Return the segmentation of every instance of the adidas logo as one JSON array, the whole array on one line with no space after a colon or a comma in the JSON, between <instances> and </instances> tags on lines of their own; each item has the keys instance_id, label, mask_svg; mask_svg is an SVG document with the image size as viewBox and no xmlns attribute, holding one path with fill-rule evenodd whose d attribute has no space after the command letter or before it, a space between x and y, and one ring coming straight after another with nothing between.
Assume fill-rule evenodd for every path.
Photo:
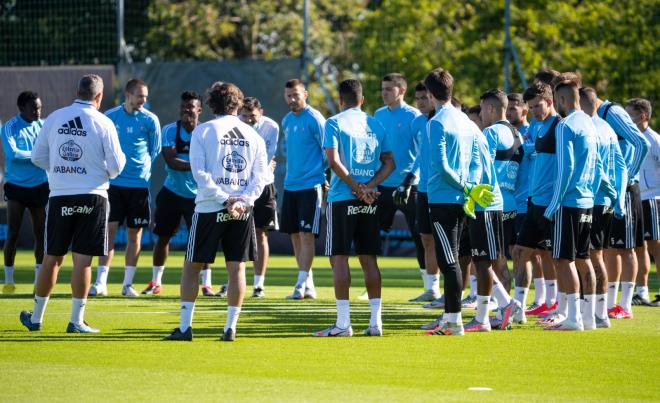
<instances>
[{"instance_id":1,"label":"adidas logo","mask_svg":"<svg viewBox=\"0 0 660 403\"><path fill-rule=\"evenodd\" d=\"M645 237L649 237L652 235L648 232L645 232L644 235Z\"/></svg>"},{"instance_id":2,"label":"adidas logo","mask_svg":"<svg viewBox=\"0 0 660 403\"><path fill-rule=\"evenodd\" d=\"M58 134L65 134L77 136L86 136L87 134L83 127L80 117L76 117L63 125L58 130Z\"/></svg>"},{"instance_id":3,"label":"adidas logo","mask_svg":"<svg viewBox=\"0 0 660 403\"><path fill-rule=\"evenodd\" d=\"M245 147L249 147L249 142L244 137L240 131L235 127L224 135L220 140L220 144L225 145L229 145Z\"/></svg>"}]
</instances>

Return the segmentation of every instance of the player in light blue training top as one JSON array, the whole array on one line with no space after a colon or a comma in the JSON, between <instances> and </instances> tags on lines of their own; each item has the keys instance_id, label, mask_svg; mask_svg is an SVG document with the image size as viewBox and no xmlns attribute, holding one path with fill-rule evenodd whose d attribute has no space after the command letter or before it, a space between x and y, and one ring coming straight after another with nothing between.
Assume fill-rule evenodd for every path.
<instances>
[{"instance_id":1,"label":"player in light blue training top","mask_svg":"<svg viewBox=\"0 0 660 403\"><path fill-rule=\"evenodd\" d=\"M315 298L316 294L313 280L312 267L315 251L315 237L319 237L322 195L322 187L325 182L326 161L322 146L325 119L320 112L305 103L308 95L301 80L293 79L285 83L284 97L290 111L282 120L283 146L286 157L286 170L280 231L290 235L298 266L298 277L293 293L286 298L300 300L306 298Z\"/></svg>"},{"instance_id":2,"label":"player in light blue training top","mask_svg":"<svg viewBox=\"0 0 660 403\"><path fill-rule=\"evenodd\" d=\"M7 237L4 244L4 278L3 293L10 294L15 292L15 286L13 274L16 248L25 209L29 210L35 239L35 283L42 263L44 251L45 207L48 201L49 189L46 171L34 165L31 160L33 146L43 125L41 117L41 101L37 93L30 91L25 91L18 95L17 104L19 113L2 127L2 140L5 162L5 178L4 193L7 204Z\"/></svg>"},{"instance_id":3,"label":"player in light blue training top","mask_svg":"<svg viewBox=\"0 0 660 403\"><path fill-rule=\"evenodd\" d=\"M119 226L126 222L127 238L124 279L122 289L122 296L135 297L139 294L132 286L140 251L142 230L148 226L151 218L149 184L152 162L161 151L161 128L157 116L144 108L148 95L147 83L138 79L130 79L125 86L125 99L124 103L107 111L106 115L113 121L117 130L122 150L126 156L126 164L120 175L110 181L110 187L108 191L110 210L108 230L110 242L108 256L100 257L95 284L90 289L90 296L107 294L107 277L114 253L114 239Z\"/></svg>"},{"instance_id":4,"label":"player in light blue training top","mask_svg":"<svg viewBox=\"0 0 660 403\"><path fill-rule=\"evenodd\" d=\"M391 230L397 209L401 211L406 218L407 225L416 247L416 255L420 270L425 270L424 255L424 250L416 224L418 169L415 165L415 158L419 151L418 136L412 126L413 120L421 114L417 109L407 104L404 99L407 88L407 82L404 76L398 73L391 73L384 76L381 82L381 96L385 105L377 110L374 116L383 126L390 138L396 167L394 172L378 187L381 194L378 201L381 230L387 232Z\"/></svg>"},{"instance_id":5,"label":"player in light blue training top","mask_svg":"<svg viewBox=\"0 0 660 403\"><path fill-rule=\"evenodd\" d=\"M529 136L530 125L527 120L529 110L522 93L508 93L507 98L509 103L507 109L506 118L519 132L523 140L523 154L521 159L515 188L516 214L514 225L513 243L509 248L510 253L513 258L513 247L517 241L527 211L529 195L529 180L535 156L534 139ZM514 297L529 311L538 307L544 303L546 295L545 283L539 254L533 254L531 268L514 259L513 263L514 269L515 290ZM533 303L528 307L527 297L533 278L535 291ZM517 321L527 320L523 317L518 317Z\"/></svg>"},{"instance_id":6,"label":"player in light blue training top","mask_svg":"<svg viewBox=\"0 0 660 403\"><path fill-rule=\"evenodd\" d=\"M594 194L599 185L596 181L598 167L597 140L596 130L591 118L580 109L578 84L572 80L564 80L555 85L554 94L558 110L565 118L558 124L556 133L557 173L552 199L544 214L547 219L554 222L553 235L553 257L556 262L560 289L566 293L566 310L565 319L545 328L548 330L576 330L595 329L595 274L590 258L590 234ZM580 309L580 290L584 295L584 307ZM582 280L582 289L578 280L579 274Z\"/></svg>"},{"instance_id":7,"label":"player in light blue training top","mask_svg":"<svg viewBox=\"0 0 660 403\"><path fill-rule=\"evenodd\" d=\"M597 114L611 126L617 136L620 148L628 169L628 186L626 190L625 216L613 218L610 231L610 249L605 249L605 259L609 271L608 298L608 315L612 318L632 318L631 304L627 301L631 301L638 270L638 261L636 255L644 245L644 234L643 211L639 181L639 171L649 151L649 143L632 120L630 116L621 106L608 101L596 99ZM619 280L621 281L621 303L617 304Z\"/></svg>"},{"instance_id":8,"label":"player in light blue training top","mask_svg":"<svg viewBox=\"0 0 660 403\"><path fill-rule=\"evenodd\" d=\"M511 278L505 253L514 242L515 234L515 221L517 214L516 208L517 204L515 196L520 166L524 153L522 146L522 138L516 129L506 119L506 112L508 108L508 98L505 92L498 89L486 91L481 97L480 102L481 111L480 115L484 128L483 133L487 140L491 159L497 176L497 181L502 198L502 228L501 235L503 243L496 263L493 267L508 294L511 288ZM501 302L505 307L510 302L501 297ZM521 298L517 300L523 305L525 301ZM518 315L523 310L517 310Z\"/></svg>"},{"instance_id":9,"label":"player in light blue training top","mask_svg":"<svg viewBox=\"0 0 660 403\"><path fill-rule=\"evenodd\" d=\"M597 94L591 87L582 87L579 91L581 108L587 115L591 116L595 126L598 139L597 147L599 162L602 166L604 174L611 186L600 186L594 197L594 205L590 236L591 248L590 257L593 265L596 278L595 293L595 321L597 327L606 328L610 326L607 310L608 273L604 258L604 250L610 248L610 240L609 236L613 215L622 216L625 207L626 189L628 182L627 168L620 149L616 135L611 127L604 120L597 116L596 111Z\"/></svg>"},{"instance_id":10,"label":"player in light blue training top","mask_svg":"<svg viewBox=\"0 0 660 403\"><path fill-rule=\"evenodd\" d=\"M360 108L364 101L361 84L358 80L350 79L342 82L338 89L342 112L328 119L325 126L324 145L332 174L328 197L326 253L330 258L332 268L337 309L337 319L333 326L313 334L320 337L352 336L349 299L350 275L348 260L353 248L358 256L364 274L371 314L369 326L363 333L367 336L382 336L381 303L381 280L376 255L380 254L380 241L376 199L378 195L376 188L395 168L388 134L379 122L365 113Z\"/></svg>"},{"instance_id":11,"label":"player in light blue training top","mask_svg":"<svg viewBox=\"0 0 660 403\"><path fill-rule=\"evenodd\" d=\"M435 242L437 263L444 276L445 313L437 322L436 327L427 331L433 335L464 335L461 314L462 273L458 261L458 238L465 215L463 208L465 201L466 189L471 189L474 184L468 183L470 174L481 178L481 164L477 140L477 136L481 135L480 129L463 113L451 105L454 80L449 72L438 67L428 74L424 82L436 108L436 113L427 125L430 155L427 186L429 207L429 214Z\"/></svg>"}]
</instances>

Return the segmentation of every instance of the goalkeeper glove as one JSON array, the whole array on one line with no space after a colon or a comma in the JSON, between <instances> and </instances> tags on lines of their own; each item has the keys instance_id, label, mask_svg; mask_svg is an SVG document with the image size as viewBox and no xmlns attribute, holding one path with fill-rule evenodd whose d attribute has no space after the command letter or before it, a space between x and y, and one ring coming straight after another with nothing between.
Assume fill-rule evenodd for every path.
<instances>
[{"instance_id":1,"label":"goalkeeper glove","mask_svg":"<svg viewBox=\"0 0 660 403\"><path fill-rule=\"evenodd\" d=\"M407 204L409 198L412 185L416 177L413 173L408 173L406 177L399 187L392 193L394 204L397 206L402 206Z\"/></svg>"},{"instance_id":2,"label":"goalkeeper glove","mask_svg":"<svg viewBox=\"0 0 660 403\"><path fill-rule=\"evenodd\" d=\"M475 185L467 183L464 188L465 195L472 199L483 208L486 208L492 204L495 198L495 194L491 191L493 186L486 184L479 184Z\"/></svg>"}]
</instances>

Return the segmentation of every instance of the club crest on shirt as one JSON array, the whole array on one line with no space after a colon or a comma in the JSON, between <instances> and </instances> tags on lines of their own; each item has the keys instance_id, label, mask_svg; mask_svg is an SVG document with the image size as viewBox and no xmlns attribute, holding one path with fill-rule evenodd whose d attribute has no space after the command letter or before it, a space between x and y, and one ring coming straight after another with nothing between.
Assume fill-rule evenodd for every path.
<instances>
[{"instance_id":1,"label":"club crest on shirt","mask_svg":"<svg viewBox=\"0 0 660 403\"><path fill-rule=\"evenodd\" d=\"M61 145L59 149L59 153L61 157L65 160L70 161L77 161L82 157L83 153L82 148L78 145L72 140L69 140Z\"/></svg>"},{"instance_id":2,"label":"club crest on shirt","mask_svg":"<svg viewBox=\"0 0 660 403\"><path fill-rule=\"evenodd\" d=\"M242 172L246 167L246 161L244 157L239 154L235 150L225 156L222 161L223 166L227 171L235 173Z\"/></svg>"}]
</instances>

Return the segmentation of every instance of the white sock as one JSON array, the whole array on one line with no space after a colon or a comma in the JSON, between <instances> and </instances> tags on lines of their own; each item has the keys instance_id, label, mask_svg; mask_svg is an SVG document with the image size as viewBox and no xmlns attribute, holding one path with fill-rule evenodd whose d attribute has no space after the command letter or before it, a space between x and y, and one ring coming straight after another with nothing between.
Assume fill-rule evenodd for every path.
<instances>
[{"instance_id":1,"label":"white sock","mask_svg":"<svg viewBox=\"0 0 660 403\"><path fill-rule=\"evenodd\" d=\"M374 298L369 300L370 310L371 314L369 327L375 327L382 328L382 322L381 313L382 309L381 304L381 298Z\"/></svg>"},{"instance_id":2,"label":"white sock","mask_svg":"<svg viewBox=\"0 0 660 403\"><path fill-rule=\"evenodd\" d=\"M649 291L649 290L648 286L637 286L636 289L636 294L646 300L650 300Z\"/></svg>"},{"instance_id":3,"label":"white sock","mask_svg":"<svg viewBox=\"0 0 660 403\"><path fill-rule=\"evenodd\" d=\"M595 316L600 319L604 319L607 318L607 294L598 294L596 295L595 304Z\"/></svg>"},{"instance_id":4,"label":"white sock","mask_svg":"<svg viewBox=\"0 0 660 403\"><path fill-rule=\"evenodd\" d=\"M632 298L633 294L634 286L634 282L621 282L621 295L620 304L622 308L629 312L631 311Z\"/></svg>"},{"instance_id":5,"label":"white sock","mask_svg":"<svg viewBox=\"0 0 660 403\"><path fill-rule=\"evenodd\" d=\"M230 327L235 333L238 319L241 311L241 307L233 306L227 306L227 319L224 328L225 333Z\"/></svg>"},{"instance_id":6,"label":"white sock","mask_svg":"<svg viewBox=\"0 0 660 403\"><path fill-rule=\"evenodd\" d=\"M477 301L476 320L482 323L488 323L488 318L489 312L488 308L490 296L483 296L477 295Z\"/></svg>"},{"instance_id":7,"label":"white sock","mask_svg":"<svg viewBox=\"0 0 660 403\"><path fill-rule=\"evenodd\" d=\"M159 285L162 283L162 278L165 267L166 266L153 266L152 269L152 282Z\"/></svg>"},{"instance_id":8,"label":"white sock","mask_svg":"<svg viewBox=\"0 0 660 403\"><path fill-rule=\"evenodd\" d=\"M337 317L336 326L342 329L347 329L351 325L350 318L350 305L349 300L336 300L337 313Z\"/></svg>"},{"instance_id":9,"label":"white sock","mask_svg":"<svg viewBox=\"0 0 660 403\"><path fill-rule=\"evenodd\" d=\"M36 296L35 294L34 301L35 301L34 306L33 313L31 317L31 323L42 323L44 314L49 298L48 296L44 297Z\"/></svg>"},{"instance_id":10,"label":"white sock","mask_svg":"<svg viewBox=\"0 0 660 403\"><path fill-rule=\"evenodd\" d=\"M186 332L188 328L192 326L193 317L195 304L194 302L186 302L182 301L180 308L180 324L179 328L181 332Z\"/></svg>"},{"instance_id":11,"label":"white sock","mask_svg":"<svg viewBox=\"0 0 660 403\"><path fill-rule=\"evenodd\" d=\"M429 281L427 273L425 269L420 268L419 270L423 281L423 286L424 290L428 290L429 288Z\"/></svg>"},{"instance_id":12,"label":"white sock","mask_svg":"<svg viewBox=\"0 0 660 403\"><path fill-rule=\"evenodd\" d=\"M534 304L539 305L540 305L545 302L546 296L545 281L543 277L539 278L534 278L533 280L534 284L535 294Z\"/></svg>"},{"instance_id":13,"label":"white sock","mask_svg":"<svg viewBox=\"0 0 660 403\"><path fill-rule=\"evenodd\" d=\"M314 289L315 287L313 277L313 272L311 268L310 268L309 272L305 281L305 288L310 289Z\"/></svg>"},{"instance_id":14,"label":"white sock","mask_svg":"<svg viewBox=\"0 0 660 403\"><path fill-rule=\"evenodd\" d=\"M35 270L34 285L36 286L38 278L38 276L42 266L41 264L35 264Z\"/></svg>"},{"instance_id":15,"label":"white sock","mask_svg":"<svg viewBox=\"0 0 660 403\"><path fill-rule=\"evenodd\" d=\"M461 312L456 312L458 313L449 313L445 314L447 315L448 322L460 325L462 326L462 317Z\"/></svg>"},{"instance_id":16,"label":"white sock","mask_svg":"<svg viewBox=\"0 0 660 403\"><path fill-rule=\"evenodd\" d=\"M584 302L582 312L582 318L583 322L591 324L595 322L595 310L596 306L595 301L596 297L595 294L584 294Z\"/></svg>"},{"instance_id":17,"label":"white sock","mask_svg":"<svg viewBox=\"0 0 660 403\"><path fill-rule=\"evenodd\" d=\"M523 287L515 287L515 293L514 298L518 301L519 301L523 308L526 306L526 302L528 293L529 292L529 288Z\"/></svg>"},{"instance_id":18,"label":"white sock","mask_svg":"<svg viewBox=\"0 0 660 403\"><path fill-rule=\"evenodd\" d=\"M256 287L263 288L264 286L265 276L263 275L256 275L255 273L254 278L254 288L258 288Z\"/></svg>"},{"instance_id":19,"label":"white sock","mask_svg":"<svg viewBox=\"0 0 660 403\"><path fill-rule=\"evenodd\" d=\"M545 285L546 293L545 302L548 307L550 307L556 303L557 301L558 289L557 284L557 280L545 280Z\"/></svg>"},{"instance_id":20,"label":"white sock","mask_svg":"<svg viewBox=\"0 0 660 403\"><path fill-rule=\"evenodd\" d=\"M567 313L567 294L566 294L562 292L558 292L557 297L558 306L557 309L557 313L558 313L566 317Z\"/></svg>"},{"instance_id":21,"label":"white sock","mask_svg":"<svg viewBox=\"0 0 660 403\"><path fill-rule=\"evenodd\" d=\"M581 321L581 316L579 306L580 300L579 293L573 294L566 294L566 302L565 304L567 308L567 319L573 322L577 323Z\"/></svg>"},{"instance_id":22,"label":"white sock","mask_svg":"<svg viewBox=\"0 0 660 403\"><path fill-rule=\"evenodd\" d=\"M475 275L470 275L469 277L470 287L470 291L469 296L474 298L475 297L477 296L477 279Z\"/></svg>"},{"instance_id":23,"label":"white sock","mask_svg":"<svg viewBox=\"0 0 660 403\"><path fill-rule=\"evenodd\" d=\"M438 272L437 274L429 275L431 287L430 288L435 294L439 295L440 293L440 275Z\"/></svg>"},{"instance_id":24,"label":"white sock","mask_svg":"<svg viewBox=\"0 0 660 403\"><path fill-rule=\"evenodd\" d=\"M493 283L492 294L496 299L500 308L506 307L510 302L511 299L509 295L506 291L502 284L499 280L494 280Z\"/></svg>"},{"instance_id":25,"label":"white sock","mask_svg":"<svg viewBox=\"0 0 660 403\"><path fill-rule=\"evenodd\" d=\"M4 275L5 273L4 283L5 285L10 284L14 284L14 266L4 266Z\"/></svg>"},{"instance_id":26,"label":"white sock","mask_svg":"<svg viewBox=\"0 0 660 403\"><path fill-rule=\"evenodd\" d=\"M298 275L298 277L295 288L305 288L307 279L309 275L308 272L307 272L303 270L299 270Z\"/></svg>"},{"instance_id":27,"label":"white sock","mask_svg":"<svg viewBox=\"0 0 660 403\"><path fill-rule=\"evenodd\" d=\"M617 303L617 299L619 286L619 282L608 282L607 297L607 304L608 309L610 309L614 307Z\"/></svg>"},{"instance_id":28,"label":"white sock","mask_svg":"<svg viewBox=\"0 0 660 403\"><path fill-rule=\"evenodd\" d=\"M201 271L201 276L202 286L207 287L212 287L211 274L211 269L205 269Z\"/></svg>"},{"instance_id":29,"label":"white sock","mask_svg":"<svg viewBox=\"0 0 660 403\"><path fill-rule=\"evenodd\" d=\"M123 282L123 286L132 285L133 283L134 276L136 271L136 267L134 266L126 266L125 269L124 279Z\"/></svg>"},{"instance_id":30,"label":"white sock","mask_svg":"<svg viewBox=\"0 0 660 403\"><path fill-rule=\"evenodd\" d=\"M109 266L103 266L99 265L97 268L97 275L96 279L95 284L98 284L102 286L106 286L107 284L108 275L109 271Z\"/></svg>"},{"instance_id":31,"label":"white sock","mask_svg":"<svg viewBox=\"0 0 660 403\"><path fill-rule=\"evenodd\" d=\"M86 299L79 299L74 297L72 300L72 308L71 321L69 322L80 325L84 322L84 316L86 301Z\"/></svg>"}]
</instances>

